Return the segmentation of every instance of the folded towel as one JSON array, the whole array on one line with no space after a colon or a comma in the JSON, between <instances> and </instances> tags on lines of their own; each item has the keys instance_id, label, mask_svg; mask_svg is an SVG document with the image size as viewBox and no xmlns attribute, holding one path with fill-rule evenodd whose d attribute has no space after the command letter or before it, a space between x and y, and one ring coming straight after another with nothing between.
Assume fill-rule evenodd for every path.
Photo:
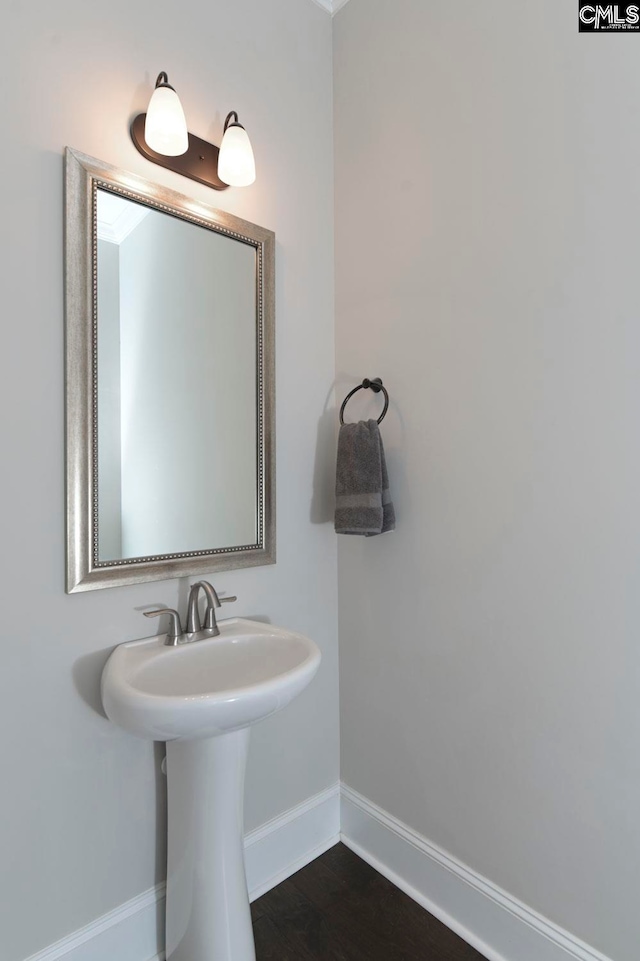
<instances>
[{"instance_id":1,"label":"folded towel","mask_svg":"<svg viewBox=\"0 0 640 961\"><path fill-rule=\"evenodd\" d=\"M337 533L370 536L395 530L395 514L389 491L389 483L383 446L377 420L370 420L340 426L337 461L335 529Z\"/></svg>"}]
</instances>

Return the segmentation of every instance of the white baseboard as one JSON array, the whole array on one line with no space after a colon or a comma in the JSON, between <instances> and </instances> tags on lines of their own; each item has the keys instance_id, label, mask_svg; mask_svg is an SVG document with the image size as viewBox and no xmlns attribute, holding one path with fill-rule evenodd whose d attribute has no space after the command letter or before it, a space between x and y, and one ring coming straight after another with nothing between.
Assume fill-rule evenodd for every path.
<instances>
[{"instance_id":1,"label":"white baseboard","mask_svg":"<svg viewBox=\"0 0 640 961\"><path fill-rule=\"evenodd\" d=\"M336 784L255 830L245 837L245 861L247 880L251 901L256 899L319 856L340 841L340 784Z\"/></svg>"},{"instance_id":2,"label":"white baseboard","mask_svg":"<svg viewBox=\"0 0 640 961\"><path fill-rule=\"evenodd\" d=\"M136 897L40 952L31 956L27 961L105 961L155 961L163 961L163 956L158 954L163 927L165 888L164 883Z\"/></svg>"},{"instance_id":3,"label":"white baseboard","mask_svg":"<svg viewBox=\"0 0 640 961\"><path fill-rule=\"evenodd\" d=\"M347 786L341 785L341 838L346 845L491 961L611 961L604 955L553 923L489 881Z\"/></svg>"},{"instance_id":4,"label":"white baseboard","mask_svg":"<svg viewBox=\"0 0 640 961\"><path fill-rule=\"evenodd\" d=\"M340 840L340 785L335 785L300 804L247 835L245 839L245 862L250 898L254 900L319 856ZM72 934L30 957L27 961L146 961L164 961L163 942L165 885L161 884L131 900Z\"/></svg>"},{"instance_id":5,"label":"white baseboard","mask_svg":"<svg viewBox=\"0 0 640 961\"><path fill-rule=\"evenodd\" d=\"M251 900L256 899L342 839L345 844L491 961L611 961L604 955L551 922L480 875L347 786L336 784L248 834L245 839L246 871ZM64 939L27 959L30 961L164 961L162 950L165 887L163 883L135 898Z\"/></svg>"}]
</instances>

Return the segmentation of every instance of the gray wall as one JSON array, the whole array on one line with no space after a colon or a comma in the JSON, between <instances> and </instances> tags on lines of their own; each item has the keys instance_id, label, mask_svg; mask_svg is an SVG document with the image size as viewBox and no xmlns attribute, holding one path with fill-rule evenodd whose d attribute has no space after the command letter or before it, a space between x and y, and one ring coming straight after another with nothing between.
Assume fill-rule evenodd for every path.
<instances>
[{"instance_id":1,"label":"gray wall","mask_svg":"<svg viewBox=\"0 0 640 961\"><path fill-rule=\"evenodd\" d=\"M383 427L398 518L397 533L375 539L341 538L339 553L343 777L348 784L518 897L619 961L637 961L640 930L637 902L640 855L640 569L638 561L640 538L640 316L637 263L640 216L640 66L637 37L578 36L576 4L555 0L440 3L418 0L351 0L335 17L336 260L338 384L341 390L363 376L383 376L393 403Z\"/></svg>"},{"instance_id":2,"label":"gray wall","mask_svg":"<svg viewBox=\"0 0 640 961\"><path fill-rule=\"evenodd\" d=\"M98 713L98 678L113 645L150 632L139 608L150 604L185 605L187 583L172 581L70 596L64 594L63 347L63 149L66 144L275 230L277 237L277 423L279 556L277 566L216 576L215 586L240 598L232 613L263 616L312 636L324 651L318 678L298 701L254 731L247 781L246 826L249 830L331 784L338 776L337 660L335 540L330 525L316 524L318 495L324 504L332 451L318 440L317 425L334 377L332 217L331 20L319 7L296 0L238 0L224 4L115 1L107 10L74 0L50 4L37 0L35 5L10 4L5 10L0 41L0 75L9 94L0 102L0 127L13 147L3 155L4 200L0 278L4 307L1 334L4 469L0 478L2 513L2 659L0 699L4 724L0 802L0 925L3 961L19 961L153 885L162 875L162 852L155 849L162 832L162 784L152 746L118 731ZM131 117L146 108L157 73L164 68L178 89L193 133L218 139L226 111L236 108L250 133L260 170L254 187L217 194L145 161L128 140Z\"/></svg>"}]
</instances>

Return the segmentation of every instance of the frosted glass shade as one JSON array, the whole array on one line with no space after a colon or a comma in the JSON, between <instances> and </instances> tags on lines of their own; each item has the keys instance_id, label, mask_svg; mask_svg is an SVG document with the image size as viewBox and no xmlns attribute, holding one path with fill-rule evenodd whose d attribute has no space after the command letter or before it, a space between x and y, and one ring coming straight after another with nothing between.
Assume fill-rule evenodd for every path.
<instances>
[{"instance_id":1,"label":"frosted glass shade","mask_svg":"<svg viewBox=\"0 0 640 961\"><path fill-rule=\"evenodd\" d=\"M169 156L178 156L184 154L188 148L188 134L185 116L181 103L177 94L170 86L161 85L156 87L149 103L145 124L145 140L149 148L157 153Z\"/></svg>"},{"instance_id":2,"label":"frosted glass shade","mask_svg":"<svg viewBox=\"0 0 640 961\"><path fill-rule=\"evenodd\" d=\"M218 176L225 183L232 186L248 186L256 180L255 161L250 141L245 129L239 124L230 124L225 131L220 149L218 161Z\"/></svg>"}]
</instances>

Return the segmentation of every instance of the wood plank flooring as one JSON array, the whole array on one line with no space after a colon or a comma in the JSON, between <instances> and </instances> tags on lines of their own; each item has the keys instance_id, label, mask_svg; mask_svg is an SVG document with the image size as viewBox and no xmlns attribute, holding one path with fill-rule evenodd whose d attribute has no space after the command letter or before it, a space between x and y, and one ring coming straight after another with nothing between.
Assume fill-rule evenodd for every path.
<instances>
[{"instance_id":1,"label":"wood plank flooring","mask_svg":"<svg viewBox=\"0 0 640 961\"><path fill-rule=\"evenodd\" d=\"M480 954L344 846L340 843L252 904L257 961L486 961Z\"/></svg>"}]
</instances>

